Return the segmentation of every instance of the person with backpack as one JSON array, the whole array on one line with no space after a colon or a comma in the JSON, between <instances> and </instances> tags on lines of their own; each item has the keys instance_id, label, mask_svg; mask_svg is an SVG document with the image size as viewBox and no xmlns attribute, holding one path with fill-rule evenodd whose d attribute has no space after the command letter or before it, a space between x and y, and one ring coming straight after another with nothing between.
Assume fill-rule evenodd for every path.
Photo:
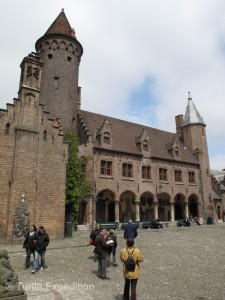
<instances>
[{"instance_id":1,"label":"person with backpack","mask_svg":"<svg viewBox=\"0 0 225 300\"><path fill-rule=\"evenodd\" d=\"M130 238L128 238L126 244L127 244L127 248L122 249L120 255L120 259L123 263L123 269L125 281L124 289L123 300L129 300L130 289L131 287L131 300L136 300L136 288L138 279L140 272L140 268L139 263L143 261L145 259L144 258L140 250L134 246L134 239Z\"/></svg>"}]
</instances>

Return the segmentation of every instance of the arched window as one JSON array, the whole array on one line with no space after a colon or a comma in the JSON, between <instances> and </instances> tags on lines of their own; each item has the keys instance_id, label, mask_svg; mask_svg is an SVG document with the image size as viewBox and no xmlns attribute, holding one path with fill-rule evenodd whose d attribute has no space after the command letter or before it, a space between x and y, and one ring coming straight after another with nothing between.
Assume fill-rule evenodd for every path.
<instances>
[{"instance_id":1,"label":"arched window","mask_svg":"<svg viewBox=\"0 0 225 300\"><path fill-rule=\"evenodd\" d=\"M105 132L104 134L103 141L104 144L110 145L110 136L109 132Z\"/></svg>"},{"instance_id":2,"label":"arched window","mask_svg":"<svg viewBox=\"0 0 225 300\"><path fill-rule=\"evenodd\" d=\"M148 142L149 141L145 140L143 142L143 151L149 152L147 151L149 151L149 147Z\"/></svg>"}]
</instances>

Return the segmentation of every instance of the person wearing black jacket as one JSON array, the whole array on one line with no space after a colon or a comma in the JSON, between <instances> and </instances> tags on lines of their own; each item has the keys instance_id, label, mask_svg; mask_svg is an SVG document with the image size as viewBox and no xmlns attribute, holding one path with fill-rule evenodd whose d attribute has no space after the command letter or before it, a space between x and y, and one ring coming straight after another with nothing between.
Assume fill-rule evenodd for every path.
<instances>
[{"instance_id":1,"label":"person wearing black jacket","mask_svg":"<svg viewBox=\"0 0 225 300\"><path fill-rule=\"evenodd\" d=\"M30 261L31 255L32 253L34 258L35 254L35 250L37 239L37 230L35 225L32 225L30 229L30 231L27 235L25 241L24 239L23 248L27 249L26 250L26 254L25 267L24 269L28 269L30 266Z\"/></svg>"},{"instance_id":2,"label":"person wearing black jacket","mask_svg":"<svg viewBox=\"0 0 225 300\"><path fill-rule=\"evenodd\" d=\"M124 233L124 238L127 239L131 238L133 239L137 237L137 226L131 222L133 221L131 220L129 220L127 225L125 226Z\"/></svg>"},{"instance_id":3,"label":"person wearing black jacket","mask_svg":"<svg viewBox=\"0 0 225 300\"><path fill-rule=\"evenodd\" d=\"M45 230L44 226L40 226L38 232L37 236L37 240L35 250L35 255L33 267L32 273L35 274L38 270L39 260L39 256L41 259L41 269L42 271L45 265L45 255L46 249L49 243L49 236Z\"/></svg>"},{"instance_id":4,"label":"person wearing black jacket","mask_svg":"<svg viewBox=\"0 0 225 300\"><path fill-rule=\"evenodd\" d=\"M94 255L94 260L96 263L97 259L97 251L95 243L95 240L97 236L100 232L98 225L96 223L95 228L95 229L91 231L90 236L91 241L92 239L92 245L95 247L93 251Z\"/></svg>"}]
</instances>

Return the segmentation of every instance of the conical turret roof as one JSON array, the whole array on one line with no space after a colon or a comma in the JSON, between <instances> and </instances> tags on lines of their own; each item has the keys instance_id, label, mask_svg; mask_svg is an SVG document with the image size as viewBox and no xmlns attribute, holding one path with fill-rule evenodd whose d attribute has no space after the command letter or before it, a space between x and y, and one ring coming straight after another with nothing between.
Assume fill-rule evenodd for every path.
<instances>
[{"instance_id":1,"label":"conical turret roof","mask_svg":"<svg viewBox=\"0 0 225 300\"><path fill-rule=\"evenodd\" d=\"M46 32L44 36L48 35L57 34L61 34L70 37L70 38L73 37L75 38L75 34L74 29L72 29L67 18L65 14L64 9L62 9L62 10L58 16Z\"/></svg>"},{"instance_id":2,"label":"conical turret roof","mask_svg":"<svg viewBox=\"0 0 225 300\"><path fill-rule=\"evenodd\" d=\"M192 100L190 93L189 92L188 103L186 108L185 117L184 115L183 126L184 126L192 124L200 124L205 125L205 124L202 117L201 117Z\"/></svg>"}]
</instances>

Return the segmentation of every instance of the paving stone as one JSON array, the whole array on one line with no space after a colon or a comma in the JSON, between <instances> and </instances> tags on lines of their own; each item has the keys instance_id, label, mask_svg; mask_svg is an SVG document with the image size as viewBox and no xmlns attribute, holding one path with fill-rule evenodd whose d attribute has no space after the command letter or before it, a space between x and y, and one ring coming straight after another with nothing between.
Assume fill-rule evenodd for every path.
<instances>
[{"instance_id":1,"label":"paving stone","mask_svg":"<svg viewBox=\"0 0 225 300\"><path fill-rule=\"evenodd\" d=\"M225 300L225 222L220 224L185 227L170 227L158 230L148 229L139 230L139 234L135 241L135 245L141 250L144 256L144 261L141 265L141 275L138 281L137 290L137 300L165 300L169 299L178 300L184 299L193 300ZM97 263L93 261L93 246L89 246L89 231L77 231L72 238L59 241L51 241L46 253L46 263L49 267L33 275L30 270L23 270L25 258L25 252L20 245L0 245L9 251L10 261L30 300L47 299L53 299L106 300L122 300L124 281L122 270L122 264L119 260L119 253L121 248L125 247L122 230L117 233L118 240L117 257L118 267L107 268L108 281L102 281L97 276Z\"/></svg>"}]
</instances>

